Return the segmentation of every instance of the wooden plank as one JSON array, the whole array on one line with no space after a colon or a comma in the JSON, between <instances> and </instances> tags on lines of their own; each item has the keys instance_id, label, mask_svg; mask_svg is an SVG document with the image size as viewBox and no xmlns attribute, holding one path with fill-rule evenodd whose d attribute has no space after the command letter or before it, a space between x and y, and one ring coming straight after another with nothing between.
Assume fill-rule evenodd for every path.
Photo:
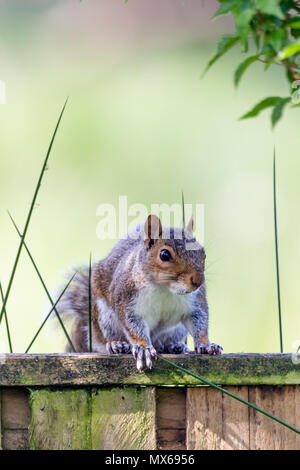
<instances>
[{"instance_id":1,"label":"wooden plank","mask_svg":"<svg viewBox=\"0 0 300 470\"><path fill-rule=\"evenodd\" d=\"M187 392L187 448L193 450L213 450L220 449L224 450L235 449L249 449L249 412L248 407L217 390L207 387L202 387L198 388L189 388ZM244 399L248 400L248 387L226 387L229 391Z\"/></svg>"},{"instance_id":2,"label":"wooden plank","mask_svg":"<svg viewBox=\"0 0 300 470\"><path fill-rule=\"evenodd\" d=\"M186 450L186 429L157 429L157 450Z\"/></svg>"},{"instance_id":3,"label":"wooden plank","mask_svg":"<svg viewBox=\"0 0 300 470\"><path fill-rule=\"evenodd\" d=\"M28 430L5 430L3 437L3 449L6 450L28 450L29 446L29 443Z\"/></svg>"},{"instance_id":4,"label":"wooden plank","mask_svg":"<svg viewBox=\"0 0 300 470\"><path fill-rule=\"evenodd\" d=\"M42 389L38 390L31 390L31 401L32 419L30 427L30 449L48 450L90 449L90 425L91 421L90 410L90 401L89 390L70 390L66 389L62 390L57 390Z\"/></svg>"},{"instance_id":5,"label":"wooden plank","mask_svg":"<svg viewBox=\"0 0 300 470\"><path fill-rule=\"evenodd\" d=\"M249 397L250 401L266 411L285 421L300 430L300 408L299 387L291 386L280 387L264 386L259 387L249 387ZM285 427L256 411L251 409L250 412L250 443L251 449L264 450L291 450L300 449L300 442L299 435Z\"/></svg>"},{"instance_id":6,"label":"wooden plank","mask_svg":"<svg viewBox=\"0 0 300 470\"><path fill-rule=\"evenodd\" d=\"M160 388L156 390L157 401L156 404L156 421L157 443L158 450L186 450L186 390L183 388L175 388L167 387L165 388Z\"/></svg>"},{"instance_id":7,"label":"wooden plank","mask_svg":"<svg viewBox=\"0 0 300 470\"><path fill-rule=\"evenodd\" d=\"M2 436L3 438L2 433L2 391L0 388L0 449L1 451L3 447L2 439L3 441Z\"/></svg>"},{"instance_id":8,"label":"wooden plank","mask_svg":"<svg viewBox=\"0 0 300 470\"><path fill-rule=\"evenodd\" d=\"M189 388L187 391L187 402L186 406L187 420L186 440L187 450L215 450L221 448L222 432L222 393L209 387L201 387L197 388Z\"/></svg>"},{"instance_id":9,"label":"wooden plank","mask_svg":"<svg viewBox=\"0 0 300 470\"><path fill-rule=\"evenodd\" d=\"M222 433L222 439L220 448L224 450L229 450L233 449L240 450L246 450L250 448L249 430L249 408L245 405L232 398L225 394L222 394L222 422L223 426ZM241 387L225 387L229 392L233 393L243 399L249 401L248 396L248 387L245 386Z\"/></svg>"},{"instance_id":10,"label":"wooden plank","mask_svg":"<svg viewBox=\"0 0 300 470\"><path fill-rule=\"evenodd\" d=\"M6 450L23 450L28 449L29 443L28 438L30 418L30 411L28 393L26 389L2 389L1 394L2 424L2 447Z\"/></svg>"},{"instance_id":11,"label":"wooden plank","mask_svg":"<svg viewBox=\"0 0 300 470\"><path fill-rule=\"evenodd\" d=\"M2 426L5 431L7 429L12 430L28 430L30 419L29 395L26 389L22 389L8 389L2 390Z\"/></svg>"},{"instance_id":12,"label":"wooden plank","mask_svg":"<svg viewBox=\"0 0 300 470\"><path fill-rule=\"evenodd\" d=\"M156 400L156 429L157 433L158 449L165 450L182 450L186 449L185 439L186 437L186 388L180 388L166 387L164 388L158 388L156 391L157 402Z\"/></svg>"},{"instance_id":13,"label":"wooden plank","mask_svg":"<svg viewBox=\"0 0 300 470\"><path fill-rule=\"evenodd\" d=\"M116 387L111 389L99 389L93 392L91 405L92 417L91 432L92 450L152 450L156 448L155 422L155 389L151 387L137 388L132 387L124 388L120 388Z\"/></svg>"},{"instance_id":14,"label":"wooden plank","mask_svg":"<svg viewBox=\"0 0 300 470\"><path fill-rule=\"evenodd\" d=\"M209 388L192 388L187 390L187 448L192 450L199 449L258 449L283 450L300 449L300 442L299 435L260 413L219 392ZM227 389L233 393L267 411L298 429L300 428L300 387L292 386L276 387L266 386L249 387L249 394L246 387L231 387Z\"/></svg>"},{"instance_id":15,"label":"wooden plank","mask_svg":"<svg viewBox=\"0 0 300 470\"><path fill-rule=\"evenodd\" d=\"M80 386L117 385L121 383L131 385L199 385L199 380L174 368L170 365L158 359L155 363L151 371L146 370L141 373L137 372L134 358L130 356L117 355L113 356L103 356L96 354L73 354L34 354L26 355L14 354L0 355L0 386ZM168 355L169 359L189 370L213 382L225 385L300 384L300 370L299 365L293 363L290 354L232 354L220 356L199 355L192 354L188 355Z\"/></svg>"},{"instance_id":16,"label":"wooden plank","mask_svg":"<svg viewBox=\"0 0 300 470\"><path fill-rule=\"evenodd\" d=\"M300 387L298 386L299 387L294 387L295 393L295 404L296 402L295 410L295 414L296 416L295 421L297 424L297 429L299 429L300 431ZM297 435L296 438L296 444L295 448L298 450L300 450L300 435Z\"/></svg>"}]
</instances>

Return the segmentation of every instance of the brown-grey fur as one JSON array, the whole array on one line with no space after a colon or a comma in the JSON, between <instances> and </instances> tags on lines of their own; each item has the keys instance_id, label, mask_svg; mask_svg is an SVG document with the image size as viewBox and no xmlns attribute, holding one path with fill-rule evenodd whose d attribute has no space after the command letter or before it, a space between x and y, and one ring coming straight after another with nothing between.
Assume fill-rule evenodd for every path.
<instances>
[{"instance_id":1,"label":"brown-grey fur","mask_svg":"<svg viewBox=\"0 0 300 470\"><path fill-rule=\"evenodd\" d=\"M188 250L186 243L197 243L190 231L171 228L162 228L160 221L156 216L149 216L144 226L137 227L139 236L133 239L131 234L120 240L106 258L93 265L91 285L92 299L92 342L94 351L103 352L105 346L108 353L133 353L137 360L137 367L141 371L144 360L147 367L152 368L152 358L156 356L156 352L175 353L189 352L184 342L188 332L193 336L196 353L220 354L222 350L221 346L208 342L208 309L204 276L205 254L203 247L197 244L196 249ZM81 268L58 306L60 313L68 313L76 318L72 339L77 352L88 351L89 343L88 333L89 313L89 275L88 268ZM161 257L162 250L166 250L171 257L170 261L163 261ZM165 311L168 306L175 311Z\"/></svg>"}]
</instances>

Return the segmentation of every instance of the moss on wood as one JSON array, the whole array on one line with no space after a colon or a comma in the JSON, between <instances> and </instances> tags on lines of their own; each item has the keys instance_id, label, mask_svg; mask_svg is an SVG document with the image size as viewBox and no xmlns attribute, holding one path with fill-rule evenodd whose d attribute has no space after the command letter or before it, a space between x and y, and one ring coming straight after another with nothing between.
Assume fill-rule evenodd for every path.
<instances>
[{"instance_id":1,"label":"moss on wood","mask_svg":"<svg viewBox=\"0 0 300 470\"><path fill-rule=\"evenodd\" d=\"M70 390L66 389L60 391L48 389L30 390L30 401L32 413L32 418L29 435L31 449L43 450L47 449L64 450L81 449L110 450L134 450L143 449L148 450L156 448L155 424L155 390L151 388L139 388L129 387L125 389L121 388L91 390L87 389Z\"/></svg>"},{"instance_id":2,"label":"moss on wood","mask_svg":"<svg viewBox=\"0 0 300 470\"><path fill-rule=\"evenodd\" d=\"M92 394L92 421L91 425L92 441L92 449L97 450L101 449L108 450L151 450L156 448L155 423L155 391L152 387L142 388L137 388L129 387L124 389L120 388L106 389L100 389Z\"/></svg>"},{"instance_id":3,"label":"moss on wood","mask_svg":"<svg viewBox=\"0 0 300 470\"><path fill-rule=\"evenodd\" d=\"M45 386L56 385L60 386L113 385L127 384L132 385L200 385L199 381L158 359L154 364L152 371L146 370L141 373L137 372L134 358L130 356L101 356L97 354L48 354L30 355L9 354L0 356L0 386ZM293 364L291 354L231 354L220 356L193 355L167 356L170 360L215 383L225 385L271 385L300 384L300 364Z\"/></svg>"},{"instance_id":4,"label":"moss on wood","mask_svg":"<svg viewBox=\"0 0 300 470\"><path fill-rule=\"evenodd\" d=\"M71 390L55 391L47 389L41 389L39 390L31 390L30 399L32 414L32 418L29 435L31 449L37 449L42 450L47 449L64 450L81 449L91 449L91 440L90 425L91 419L89 397L88 391L84 390Z\"/></svg>"}]
</instances>

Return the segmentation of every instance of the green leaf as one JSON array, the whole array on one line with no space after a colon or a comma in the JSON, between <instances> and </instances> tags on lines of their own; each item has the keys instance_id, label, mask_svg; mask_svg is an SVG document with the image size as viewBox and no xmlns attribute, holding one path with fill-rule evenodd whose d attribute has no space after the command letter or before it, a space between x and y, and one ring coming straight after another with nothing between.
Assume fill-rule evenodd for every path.
<instances>
[{"instance_id":1,"label":"green leaf","mask_svg":"<svg viewBox=\"0 0 300 470\"><path fill-rule=\"evenodd\" d=\"M284 48L278 53L277 60L284 60L291 56L296 54L300 52L300 41L298 41L288 45Z\"/></svg>"},{"instance_id":2,"label":"green leaf","mask_svg":"<svg viewBox=\"0 0 300 470\"><path fill-rule=\"evenodd\" d=\"M242 76L246 70L252 63L256 61L259 56L260 55L255 55L249 57L241 63L240 64L236 70L234 76L234 82L235 86L238 86L239 83L242 77Z\"/></svg>"},{"instance_id":3,"label":"green leaf","mask_svg":"<svg viewBox=\"0 0 300 470\"><path fill-rule=\"evenodd\" d=\"M263 13L264 13L275 16L281 19L284 19L284 16L279 5L279 4L278 0L255 0L255 4L258 9Z\"/></svg>"},{"instance_id":4,"label":"green leaf","mask_svg":"<svg viewBox=\"0 0 300 470\"><path fill-rule=\"evenodd\" d=\"M281 98L274 107L271 116L272 127L273 129L281 117L282 115L283 110L287 103L290 102L291 98L289 97L285 98Z\"/></svg>"},{"instance_id":5,"label":"green leaf","mask_svg":"<svg viewBox=\"0 0 300 470\"><path fill-rule=\"evenodd\" d=\"M253 3L249 0L243 0L241 5L233 9L233 14L238 35L240 36L241 43L245 52L248 48L248 36L250 32L250 22L255 15L257 11L253 7Z\"/></svg>"},{"instance_id":6,"label":"green leaf","mask_svg":"<svg viewBox=\"0 0 300 470\"><path fill-rule=\"evenodd\" d=\"M253 37L255 44L257 52L260 48L261 37L260 34L255 31L253 34Z\"/></svg>"},{"instance_id":7,"label":"green leaf","mask_svg":"<svg viewBox=\"0 0 300 470\"><path fill-rule=\"evenodd\" d=\"M274 52L274 50L270 44L265 44L262 49L261 52L261 56L262 54L267 64L266 63L267 68L272 62L276 56L276 55Z\"/></svg>"},{"instance_id":8,"label":"green leaf","mask_svg":"<svg viewBox=\"0 0 300 470\"><path fill-rule=\"evenodd\" d=\"M298 106L300 105L300 80L294 80L291 84L291 102L293 106L293 107Z\"/></svg>"},{"instance_id":9,"label":"green leaf","mask_svg":"<svg viewBox=\"0 0 300 470\"><path fill-rule=\"evenodd\" d=\"M291 73L289 69L286 69L286 77L290 84L293 84L295 80L294 76Z\"/></svg>"},{"instance_id":10,"label":"green leaf","mask_svg":"<svg viewBox=\"0 0 300 470\"><path fill-rule=\"evenodd\" d=\"M286 27L286 26L291 28L294 29L300 29L300 17L294 17L296 18L291 18L285 22L284 26Z\"/></svg>"},{"instance_id":11,"label":"green leaf","mask_svg":"<svg viewBox=\"0 0 300 470\"><path fill-rule=\"evenodd\" d=\"M257 104L247 113L243 115L240 119L241 120L257 116L261 111L267 108L275 106L282 98L277 96L269 97L264 99Z\"/></svg>"},{"instance_id":12,"label":"green leaf","mask_svg":"<svg viewBox=\"0 0 300 470\"><path fill-rule=\"evenodd\" d=\"M283 29L279 29L279 28L270 32L269 37L269 42L275 51L278 52L281 48L283 46L283 42L286 40L287 34L285 30Z\"/></svg>"},{"instance_id":13,"label":"green leaf","mask_svg":"<svg viewBox=\"0 0 300 470\"><path fill-rule=\"evenodd\" d=\"M235 36L223 36L219 41L217 47L217 52L213 58L209 61L205 69L203 74L226 52L239 41L239 37Z\"/></svg>"},{"instance_id":14,"label":"green leaf","mask_svg":"<svg viewBox=\"0 0 300 470\"><path fill-rule=\"evenodd\" d=\"M298 39L296 38L300 37L300 30L298 29L291 29L291 34L294 38Z\"/></svg>"},{"instance_id":15,"label":"green leaf","mask_svg":"<svg viewBox=\"0 0 300 470\"><path fill-rule=\"evenodd\" d=\"M212 18L216 18L217 17L228 13L236 6L242 1L240 0L220 0L221 5L218 11L214 14Z\"/></svg>"}]
</instances>

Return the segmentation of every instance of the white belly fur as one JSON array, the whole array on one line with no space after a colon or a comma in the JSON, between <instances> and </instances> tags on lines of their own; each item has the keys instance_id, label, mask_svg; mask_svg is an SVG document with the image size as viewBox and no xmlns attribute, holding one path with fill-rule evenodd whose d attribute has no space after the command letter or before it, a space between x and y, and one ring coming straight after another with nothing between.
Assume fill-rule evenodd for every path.
<instances>
[{"instance_id":1,"label":"white belly fur","mask_svg":"<svg viewBox=\"0 0 300 470\"><path fill-rule=\"evenodd\" d=\"M165 287L151 285L141 290L137 298L135 309L135 314L144 319L149 328L150 332L152 331L160 324L166 327L171 327L177 325L183 318L191 313L193 309L194 299L194 293L184 295L180 295L172 293Z\"/></svg>"}]
</instances>

